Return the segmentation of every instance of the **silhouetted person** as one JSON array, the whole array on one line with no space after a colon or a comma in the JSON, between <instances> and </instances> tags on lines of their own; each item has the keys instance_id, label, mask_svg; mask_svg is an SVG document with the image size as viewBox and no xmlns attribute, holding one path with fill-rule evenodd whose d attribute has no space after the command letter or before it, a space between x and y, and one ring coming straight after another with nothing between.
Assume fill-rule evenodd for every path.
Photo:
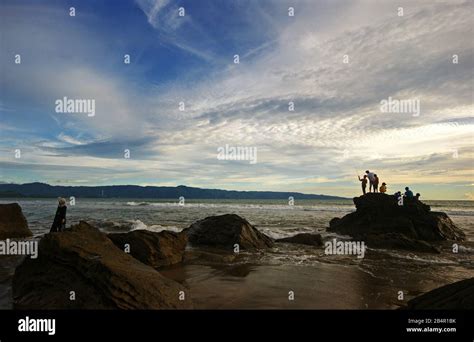
<instances>
[{"instance_id":1,"label":"silhouetted person","mask_svg":"<svg viewBox=\"0 0 474 342\"><path fill-rule=\"evenodd\" d=\"M58 198L58 206L50 232L60 232L65 228L66 222L66 209L67 211L66 200L63 198Z\"/></svg>"},{"instance_id":2,"label":"silhouetted person","mask_svg":"<svg viewBox=\"0 0 474 342\"><path fill-rule=\"evenodd\" d=\"M361 179L359 175L358 177L359 181L361 181L362 190L364 195L366 194L367 179L367 175L363 175L365 176Z\"/></svg>"},{"instance_id":3,"label":"silhouetted person","mask_svg":"<svg viewBox=\"0 0 474 342\"><path fill-rule=\"evenodd\" d=\"M406 187L405 190L405 194L404 194L406 198L410 198L410 199L414 197L413 192L408 188L410 187Z\"/></svg>"},{"instance_id":4,"label":"silhouetted person","mask_svg":"<svg viewBox=\"0 0 474 342\"><path fill-rule=\"evenodd\" d=\"M369 192L372 192L373 186L374 188L375 175L374 173L369 171L370 170L367 170L365 171L369 180Z\"/></svg>"},{"instance_id":5,"label":"silhouetted person","mask_svg":"<svg viewBox=\"0 0 474 342\"><path fill-rule=\"evenodd\" d=\"M419 201L419 197L421 196L420 193L417 193L415 196L416 200Z\"/></svg>"},{"instance_id":6,"label":"silhouetted person","mask_svg":"<svg viewBox=\"0 0 474 342\"><path fill-rule=\"evenodd\" d=\"M383 182L379 190L381 194L382 193L386 193L387 189L386 183L384 182Z\"/></svg>"},{"instance_id":7,"label":"silhouetted person","mask_svg":"<svg viewBox=\"0 0 474 342\"><path fill-rule=\"evenodd\" d=\"M373 184L374 192L378 192L379 179L377 175L378 174L374 174L374 180Z\"/></svg>"}]
</instances>

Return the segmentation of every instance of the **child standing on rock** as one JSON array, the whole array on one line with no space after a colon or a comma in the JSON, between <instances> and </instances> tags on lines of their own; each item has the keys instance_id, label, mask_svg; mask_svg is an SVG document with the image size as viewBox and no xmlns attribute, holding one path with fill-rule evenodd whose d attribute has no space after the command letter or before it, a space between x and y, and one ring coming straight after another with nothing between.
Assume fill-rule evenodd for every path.
<instances>
[{"instance_id":1,"label":"child standing on rock","mask_svg":"<svg viewBox=\"0 0 474 342\"><path fill-rule=\"evenodd\" d=\"M66 214L67 208L65 199L60 197L59 199L58 197L58 206L50 232L60 232L65 228L66 222Z\"/></svg>"},{"instance_id":2,"label":"child standing on rock","mask_svg":"<svg viewBox=\"0 0 474 342\"><path fill-rule=\"evenodd\" d=\"M361 179L359 175L358 177L359 181L361 181L362 190L364 195L366 194L367 179L367 175L363 175L365 176Z\"/></svg>"}]
</instances>

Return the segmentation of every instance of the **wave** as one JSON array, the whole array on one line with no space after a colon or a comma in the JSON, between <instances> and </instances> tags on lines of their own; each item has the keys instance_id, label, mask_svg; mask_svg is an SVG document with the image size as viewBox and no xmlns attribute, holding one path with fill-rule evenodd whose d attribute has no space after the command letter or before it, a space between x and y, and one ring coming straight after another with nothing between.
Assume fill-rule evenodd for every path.
<instances>
[{"instance_id":1,"label":"wave","mask_svg":"<svg viewBox=\"0 0 474 342\"><path fill-rule=\"evenodd\" d=\"M460 245L459 246L459 252L464 253L470 254L474 254L474 248L467 247Z\"/></svg>"},{"instance_id":2,"label":"wave","mask_svg":"<svg viewBox=\"0 0 474 342\"><path fill-rule=\"evenodd\" d=\"M174 208L178 207L183 209L190 208L199 208L210 209L217 208L240 209L276 210L293 210L314 211L319 212L323 211L332 212L350 212L356 210L351 206L347 205L331 206L304 206L294 205L294 206L278 204L257 204L213 203L186 203L185 205L181 205L177 202L139 202L131 201L124 204L127 206L147 206L169 208ZM117 205L122 205L124 203L116 202Z\"/></svg>"},{"instance_id":3,"label":"wave","mask_svg":"<svg viewBox=\"0 0 474 342\"><path fill-rule=\"evenodd\" d=\"M180 232L184 229L179 227L173 226L163 226L158 224L152 225L148 225L138 219L133 220L115 221L105 220L107 221L96 221L90 222L96 226L100 229L107 232L127 232L137 230L147 230L155 232L160 232L165 230L175 232Z\"/></svg>"},{"instance_id":4,"label":"wave","mask_svg":"<svg viewBox=\"0 0 474 342\"><path fill-rule=\"evenodd\" d=\"M150 204L147 202L135 202L131 201L133 202L127 202L126 205L129 206L145 206Z\"/></svg>"},{"instance_id":5,"label":"wave","mask_svg":"<svg viewBox=\"0 0 474 342\"><path fill-rule=\"evenodd\" d=\"M136 219L133 223L131 231L136 230L147 230L155 232L168 231L176 232L178 233L182 231L184 229L174 226L164 226L157 224L148 226L141 221Z\"/></svg>"},{"instance_id":6,"label":"wave","mask_svg":"<svg viewBox=\"0 0 474 342\"><path fill-rule=\"evenodd\" d=\"M408 252L405 254L402 252L393 251L393 250L369 248L369 252L371 249L383 252L390 256L395 258L425 263L441 265L457 265L459 261L456 261L445 259L439 256L433 256L431 257L427 256L421 257L412 253Z\"/></svg>"}]
</instances>

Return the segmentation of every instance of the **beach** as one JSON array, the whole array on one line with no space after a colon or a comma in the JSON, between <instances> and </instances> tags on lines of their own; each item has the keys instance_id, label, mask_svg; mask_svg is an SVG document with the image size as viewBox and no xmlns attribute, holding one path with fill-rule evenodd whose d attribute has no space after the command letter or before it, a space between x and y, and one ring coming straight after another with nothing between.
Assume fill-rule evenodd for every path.
<instances>
[{"instance_id":1,"label":"beach","mask_svg":"<svg viewBox=\"0 0 474 342\"><path fill-rule=\"evenodd\" d=\"M412 298L438 287L471 277L474 273L473 255L474 247L474 205L467 201L448 201L428 202L434 210L445 211L466 234L466 241L460 243L459 253L453 255L450 242L441 243L441 254L435 254L373 248L369 245L363 259L353 255L326 255L323 247L308 246L296 244L280 243L265 252L251 251L242 251L235 260L192 258L196 250L188 245L186 262L157 269L161 274L178 282L188 289L195 308L202 309L393 309L403 306ZM165 230L180 231L200 219L213 215L235 213L245 218L258 229L274 239L286 237L301 233L319 233L326 241L333 238L344 239L348 238L326 230L332 217L340 217L355 210L351 200L322 201L317 200L297 201L293 207L283 201L265 200L253 201L209 200L189 201L182 207L174 200L94 199L78 199L75 206L68 207L68 226L83 220L90 222L106 233L130 231L144 229L156 232ZM19 202L35 239L48 232L55 209L55 202L50 199L2 199L0 203ZM11 308L11 279L16 265L21 261L21 257L1 257L0 282L0 308L5 309Z\"/></svg>"}]
</instances>

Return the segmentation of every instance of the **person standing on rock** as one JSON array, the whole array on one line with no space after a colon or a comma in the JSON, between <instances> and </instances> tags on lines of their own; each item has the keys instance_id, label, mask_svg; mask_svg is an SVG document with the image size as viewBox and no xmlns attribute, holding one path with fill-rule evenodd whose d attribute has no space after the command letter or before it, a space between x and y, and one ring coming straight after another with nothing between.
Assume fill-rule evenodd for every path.
<instances>
[{"instance_id":1,"label":"person standing on rock","mask_svg":"<svg viewBox=\"0 0 474 342\"><path fill-rule=\"evenodd\" d=\"M65 228L66 222L66 214L67 208L65 199L60 197L59 199L58 197L58 206L50 232L60 232Z\"/></svg>"},{"instance_id":2,"label":"person standing on rock","mask_svg":"<svg viewBox=\"0 0 474 342\"><path fill-rule=\"evenodd\" d=\"M384 182L383 182L379 190L381 194L382 193L386 193L387 189L386 183Z\"/></svg>"},{"instance_id":3,"label":"person standing on rock","mask_svg":"<svg viewBox=\"0 0 474 342\"><path fill-rule=\"evenodd\" d=\"M405 194L404 194L406 198L410 198L410 199L414 197L413 192L408 188L410 187L406 187L405 190Z\"/></svg>"},{"instance_id":4,"label":"person standing on rock","mask_svg":"<svg viewBox=\"0 0 474 342\"><path fill-rule=\"evenodd\" d=\"M361 181L362 190L364 195L366 194L367 179L367 175L363 175L365 176L361 179L359 175L358 177L359 181Z\"/></svg>"},{"instance_id":5,"label":"person standing on rock","mask_svg":"<svg viewBox=\"0 0 474 342\"><path fill-rule=\"evenodd\" d=\"M377 175L378 174L374 174L374 182L373 186L374 192L378 192L379 179Z\"/></svg>"},{"instance_id":6,"label":"person standing on rock","mask_svg":"<svg viewBox=\"0 0 474 342\"><path fill-rule=\"evenodd\" d=\"M371 193L373 188L375 193L374 182L375 184L375 175L374 173L369 171L370 170L367 170L365 171L369 180L369 193L370 191Z\"/></svg>"}]
</instances>

